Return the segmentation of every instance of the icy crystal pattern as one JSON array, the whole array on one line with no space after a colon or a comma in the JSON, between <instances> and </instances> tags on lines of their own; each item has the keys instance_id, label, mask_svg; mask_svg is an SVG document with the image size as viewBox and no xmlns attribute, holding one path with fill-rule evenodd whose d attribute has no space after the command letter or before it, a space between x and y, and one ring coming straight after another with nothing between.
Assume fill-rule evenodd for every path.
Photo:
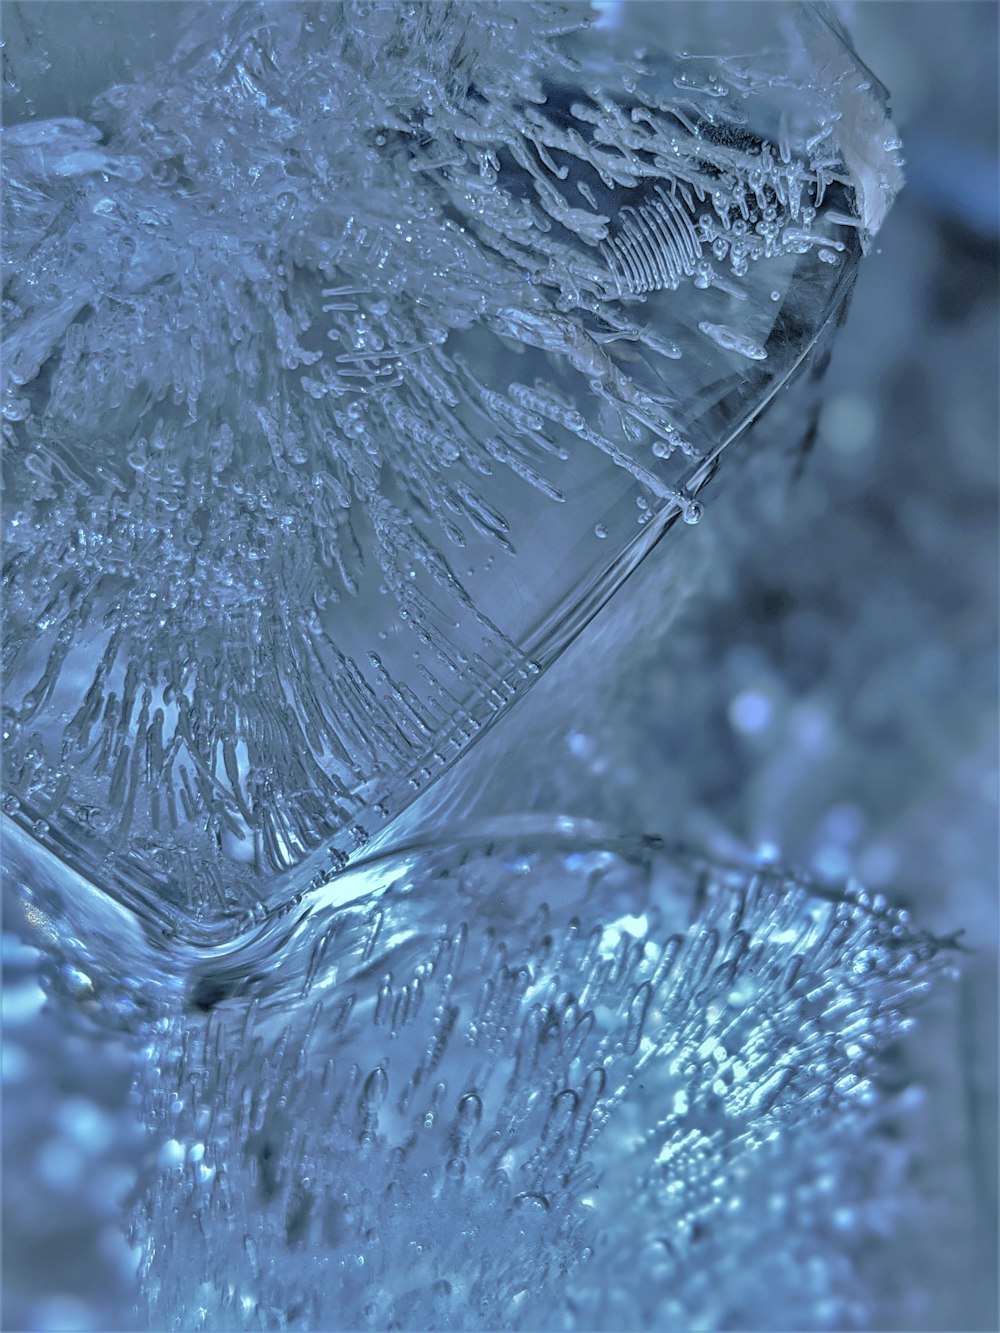
<instances>
[{"instance_id":1,"label":"icy crystal pattern","mask_svg":"<svg viewBox=\"0 0 1000 1333\"><path fill-rule=\"evenodd\" d=\"M869 1137L880 1116L878 1058L913 1022L906 1015L936 969L934 942L865 894L824 895L773 870L729 870L643 842L612 844L574 835L460 840L450 848L418 847L344 872L337 910L317 904L289 924L280 956L261 948L191 974L183 1015L173 1006L150 1025L142 1112L161 1146L157 1177L133 1216L146 1326L163 1329L866 1327L864 1286L853 1262L886 1226L898 1187L880 1200L875 1180L888 1161Z\"/></svg>"},{"instance_id":2,"label":"icy crystal pattern","mask_svg":"<svg viewBox=\"0 0 1000 1333\"><path fill-rule=\"evenodd\" d=\"M316 848L311 874L342 864L506 706L669 522L691 519L718 452L788 376L848 287L856 256L880 221L899 176L878 89L817 13L768 6L753 36L734 15L731 55L698 35L698 6L648 7L593 28L586 6L391 4L170 6L173 51L154 62L144 38L147 6L79 4L74 22L109 21L132 60L81 118L22 119L4 129L5 759L8 810L44 844L124 899L203 931L287 896L284 878ZM17 23L43 23L52 6L8 16L9 87L18 88Z\"/></svg>"}]
</instances>

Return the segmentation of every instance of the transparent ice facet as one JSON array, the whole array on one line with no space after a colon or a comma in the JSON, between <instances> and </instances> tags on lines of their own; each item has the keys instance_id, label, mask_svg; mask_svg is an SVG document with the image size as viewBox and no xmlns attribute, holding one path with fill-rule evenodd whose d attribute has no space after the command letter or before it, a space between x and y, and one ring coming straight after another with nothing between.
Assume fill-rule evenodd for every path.
<instances>
[{"instance_id":1,"label":"transparent ice facet","mask_svg":"<svg viewBox=\"0 0 1000 1333\"><path fill-rule=\"evenodd\" d=\"M494 1328L868 1328L861 1259L890 1222L902 1188L879 1194L875 1174L899 1169L900 1149L871 1133L884 1109L879 1060L910 1024L909 1012L938 969L937 946L877 900L822 890L780 872L725 868L649 841L610 840L577 830L481 834L361 862L341 875L339 901L303 904L282 926L280 950L267 939L191 968L179 999L150 1023L140 1106L162 1153L133 1216L132 1244L140 1251L141 1326L161 1329Z\"/></svg>"},{"instance_id":2,"label":"transparent ice facet","mask_svg":"<svg viewBox=\"0 0 1000 1333\"><path fill-rule=\"evenodd\" d=\"M881 92L818 10L746 6L429 5L82 5L12 9L7 17L4 236L5 785L8 812L42 844L117 897L187 935L218 940L355 854L516 699L666 528L701 512L696 498L724 449L792 373L840 304L899 179ZM61 102L46 71L67 75Z\"/></svg>"}]
</instances>

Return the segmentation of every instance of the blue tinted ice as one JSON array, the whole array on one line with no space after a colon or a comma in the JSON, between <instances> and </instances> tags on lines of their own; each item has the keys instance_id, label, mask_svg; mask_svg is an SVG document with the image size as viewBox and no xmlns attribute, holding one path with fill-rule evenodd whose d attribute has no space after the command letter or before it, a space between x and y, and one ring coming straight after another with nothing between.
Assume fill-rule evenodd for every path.
<instances>
[{"instance_id":1,"label":"blue tinted ice","mask_svg":"<svg viewBox=\"0 0 1000 1333\"><path fill-rule=\"evenodd\" d=\"M5 17L4 246L5 864L44 957L14 952L3 1005L15 1029L4 1077L31 1090L14 1118L19 1238L62 1224L104 1291L91 1307L35 1304L36 1324L103 1319L138 1265L137 1326L156 1329L869 1327L876 1250L907 1200L906 1094L884 1066L939 967L940 945L877 897L559 820L520 817L472 835L447 819L476 770L453 759L502 763L515 741L547 765L538 736L504 729L471 750L659 538L698 521L723 454L825 340L900 183L898 143L879 88L820 7L617 4L86 5L13 6ZM745 691L733 700L733 726L751 733L768 701ZM130 1184L128 1252L107 1226ZM61 1098L58 1071L79 1069L86 1097ZM422 826L400 816L429 787ZM588 718L567 742L586 759Z\"/></svg>"},{"instance_id":2,"label":"blue tinted ice","mask_svg":"<svg viewBox=\"0 0 1000 1333\"><path fill-rule=\"evenodd\" d=\"M188 1329L501 1329L865 1328L864 1258L904 1196L875 1197L868 1174L887 1163L871 1133L879 1118L878 1058L913 1022L906 1016L935 973L935 943L865 894L828 895L778 872L730 870L647 843L604 842L583 829L570 835L505 835L413 848L344 872L336 906L317 902L286 921L280 957L258 945L194 971L187 984L186 1011L151 1034L141 1105L163 1146L151 1186L134 1214L144 1327Z\"/></svg>"},{"instance_id":3,"label":"blue tinted ice","mask_svg":"<svg viewBox=\"0 0 1000 1333\"><path fill-rule=\"evenodd\" d=\"M900 183L895 140L878 87L818 11L738 5L721 24L700 6L415 5L93 6L13 10L7 19L8 105L4 142L5 721L7 809L35 838L104 889L183 930L221 937L357 852L523 691L656 539L679 516L693 523L719 453L792 373L847 295L856 263ZM68 72L63 104L45 69Z\"/></svg>"}]
</instances>

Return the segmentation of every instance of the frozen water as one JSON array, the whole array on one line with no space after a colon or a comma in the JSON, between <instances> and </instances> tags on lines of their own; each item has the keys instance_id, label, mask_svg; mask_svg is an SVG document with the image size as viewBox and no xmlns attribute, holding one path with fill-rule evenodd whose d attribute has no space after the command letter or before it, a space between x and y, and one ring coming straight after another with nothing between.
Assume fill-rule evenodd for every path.
<instances>
[{"instance_id":1,"label":"frozen water","mask_svg":"<svg viewBox=\"0 0 1000 1333\"><path fill-rule=\"evenodd\" d=\"M6 16L4 170L5 785L8 813L71 867L172 929L219 940L342 863L434 779L523 690L678 515L693 521L719 453L792 373L848 292L855 267L900 181L880 90L819 11L739 5L719 20L701 6L603 8L595 30L586 6L470 5L78 5L23 7ZM60 71L61 53L77 84L61 106L39 60Z\"/></svg>"},{"instance_id":2,"label":"frozen water","mask_svg":"<svg viewBox=\"0 0 1000 1333\"><path fill-rule=\"evenodd\" d=\"M935 972L937 944L877 901L574 826L401 845L400 813L519 695L668 526L695 520L721 452L825 338L900 179L881 91L817 9L600 6L506 5L85 6L14 10L5 35L5 614L7 862L59 972L50 982L121 1033L136 1062L135 1098L153 1144L131 1211L144 1328L865 1327L869 1308L856 1256L892 1223L899 1153L873 1136L887 1103L878 1066ZM77 82L60 104L44 62ZM396 850L361 859L380 828Z\"/></svg>"},{"instance_id":3,"label":"frozen water","mask_svg":"<svg viewBox=\"0 0 1000 1333\"><path fill-rule=\"evenodd\" d=\"M184 1007L151 1024L141 1107L161 1146L154 1180L135 1212L133 1242L141 1253L142 1326L165 1329L448 1328L865 1328L866 1293L853 1261L891 1221L900 1189L879 1198L868 1176L893 1170L893 1153L870 1135L884 1114L878 1060L912 1021L905 1016L937 968L935 943L866 895L824 893L775 871L730 870L649 842L609 842L580 827L569 832L461 837L448 847L416 846L345 871L336 907L317 898L283 923L278 953L264 936L232 957L191 969Z\"/></svg>"},{"instance_id":4,"label":"frozen water","mask_svg":"<svg viewBox=\"0 0 1000 1333\"><path fill-rule=\"evenodd\" d=\"M45 856L24 885L25 911L42 937L57 925L49 989L99 1014L103 1038L132 1051L136 1103L149 1145L140 1166L134 1130L112 1120L90 1153L140 1173L122 1265L138 1264L139 1304L133 1326L156 1329L499 1328L870 1328L865 1258L907 1204L906 1147L893 1139L909 1096L885 1064L949 951L859 888L835 891L771 868L725 866L651 839L611 839L594 825L525 820L455 833L449 844L416 843L356 864L231 951L178 948L165 963L158 946L129 933L124 914L85 934L58 894L63 868ZM14 1012L21 975L13 975L4 1002ZM19 1122L22 1138L52 1131Z\"/></svg>"}]
</instances>

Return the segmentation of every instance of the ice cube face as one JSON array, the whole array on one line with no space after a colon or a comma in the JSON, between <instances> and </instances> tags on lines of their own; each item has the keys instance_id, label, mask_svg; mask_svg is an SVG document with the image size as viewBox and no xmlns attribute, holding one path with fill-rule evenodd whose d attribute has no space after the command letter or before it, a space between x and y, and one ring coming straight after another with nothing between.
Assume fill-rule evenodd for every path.
<instances>
[{"instance_id":1,"label":"ice cube face","mask_svg":"<svg viewBox=\"0 0 1000 1333\"><path fill-rule=\"evenodd\" d=\"M669 525L699 516L696 498L724 448L793 372L846 296L860 254L899 178L880 90L818 13L774 7L535 6L484 5L165 6L153 44L142 5L42 7L10 19L4 207L5 808L59 857L122 900L186 933L216 936L344 861L399 812L520 694ZM54 104L50 82L68 48L87 50L88 24L114 47L115 85ZM51 49L43 99L36 64Z\"/></svg>"},{"instance_id":2,"label":"ice cube face","mask_svg":"<svg viewBox=\"0 0 1000 1333\"><path fill-rule=\"evenodd\" d=\"M318 898L288 920L279 952L266 937L191 976L186 1011L149 1025L149 1071L140 1088L142 1114L164 1145L155 1181L135 1208L133 1242L138 1252L145 1328L826 1328L871 1327L859 1257L875 1244L899 1197L872 1182L899 1175L899 1146L872 1134L875 1063L907 1027L907 1012L939 968L934 946L897 914L863 896L824 895L776 870L730 869L644 841L507 832L408 849L346 868L335 905Z\"/></svg>"}]
</instances>

